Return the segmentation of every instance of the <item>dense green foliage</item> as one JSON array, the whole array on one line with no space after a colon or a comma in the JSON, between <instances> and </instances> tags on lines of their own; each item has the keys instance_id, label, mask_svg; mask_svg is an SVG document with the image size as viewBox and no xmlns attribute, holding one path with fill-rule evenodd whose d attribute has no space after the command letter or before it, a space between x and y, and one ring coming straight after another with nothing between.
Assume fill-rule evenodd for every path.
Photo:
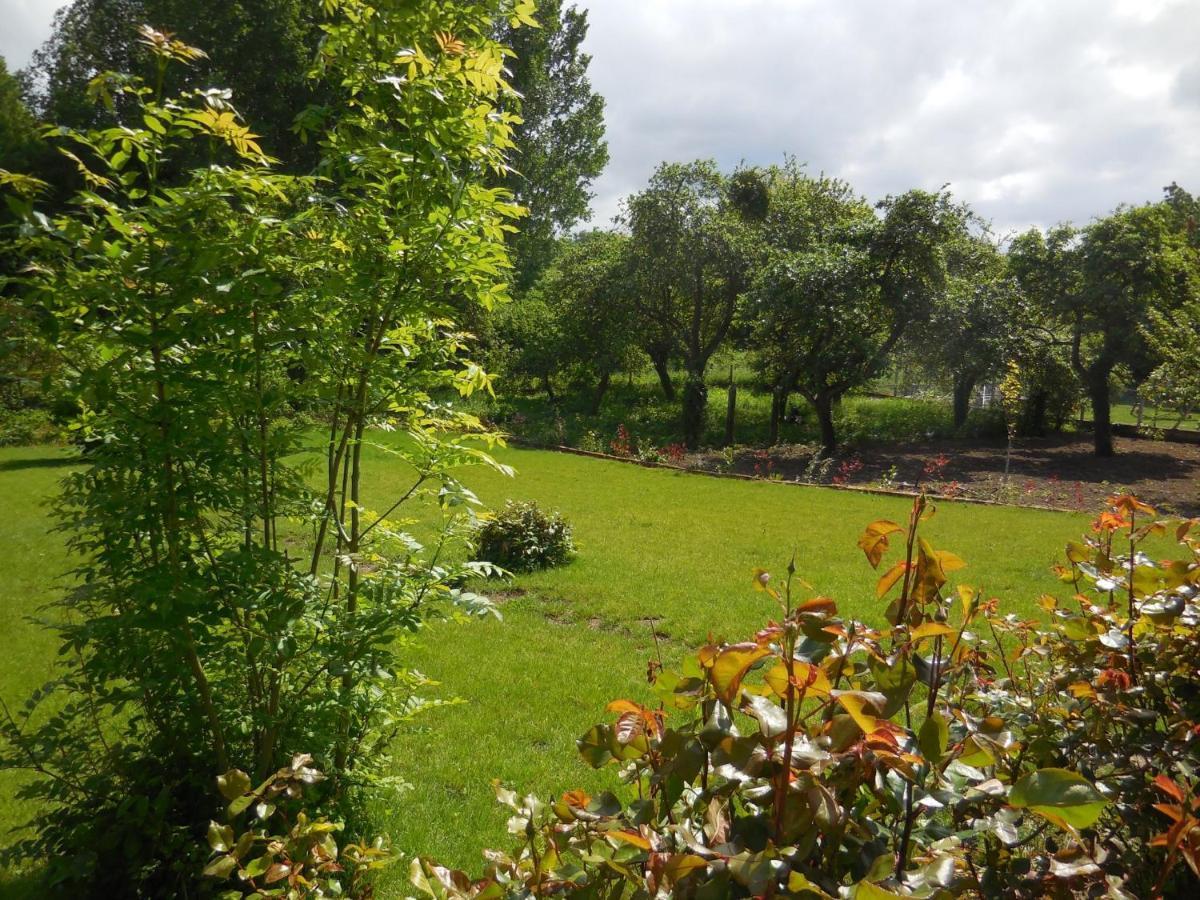
<instances>
[{"instance_id":1,"label":"dense green foliage","mask_svg":"<svg viewBox=\"0 0 1200 900\"><path fill-rule=\"evenodd\" d=\"M544 390L551 403L556 401L555 381L564 375L577 389L591 392L591 411L598 412L615 373L636 366L637 319L628 291L628 239L616 232L589 231L563 241L556 256L532 288L519 301L499 311L495 318L493 359L503 370L532 381Z\"/></svg>"},{"instance_id":2,"label":"dense green foliage","mask_svg":"<svg viewBox=\"0 0 1200 900\"><path fill-rule=\"evenodd\" d=\"M170 92L221 86L229 92L226 98L263 134L263 145L293 171L309 170L316 159L316 147L302 142L292 128L294 119L309 105L329 97L329 86L306 77L322 34L317 4L302 0L243 0L237 3L198 4L179 0L75 0L56 14L54 29L48 42L36 53L31 68L39 116L45 121L83 129L113 122L110 115L86 100L88 82L100 71L122 71L149 77L153 69L139 50L130 23L149 22L175 33L181 41L206 49L207 57L192 68L170 72Z\"/></svg>"},{"instance_id":3,"label":"dense green foliage","mask_svg":"<svg viewBox=\"0 0 1200 900\"><path fill-rule=\"evenodd\" d=\"M474 536L474 557L481 561L490 562L510 572L525 572L562 565L574 556L575 550L571 527L558 512L546 513L533 501L509 501L498 511L482 520Z\"/></svg>"},{"instance_id":4,"label":"dense green foliage","mask_svg":"<svg viewBox=\"0 0 1200 900\"><path fill-rule=\"evenodd\" d=\"M592 89L587 73L591 57L580 49L588 31L587 10L559 0L542 0L537 7L538 28L513 28L502 19L497 41L513 50L510 81L520 95L519 110L521 121L514 126L514 139L520 151L504 183L529 214L520 230L509 237L514 257L514 281L517 292L527 291L555 255L555 242L590 215L590 183L601 174L609 158L604 135L604 99Z\"/></svg>"},{"instance_id":5,"label":"dense green foliage","mask_svg":"<svg viewBox=\"0 0 1200 900\"><path fill-rule=\"evenodd\" d=\"M1070 363L1085 388L1093 413L1096 455L1113 455L1110 416L1113 371L1122 365L1140 382L1151 372L1156 362L1143 330L1154 310L1161 316L1179 308L1200 290L1200 254L1169 201L1134 207L1124 207L1080 231L1061 225L1044 234L1035 230L1019 236L1008 254L1022 287L1038 305L1051 312L1069 337Z\"/></svg>"},{"instance_id":6,"label":"dense green foliage","mask_svg":"<svg viewBox=\"0 0 1200 900\"><path fill-rule=\"evenodd\" d=\"M68 211L50 218L35 209L36 179L4 174L22 213L22 247L36 262L21 285L25 308L36 309L78 412L71 426L92 444L86 468L72 476L61 504L81 583L58 604L64 672L3 724L3 763L41 774L22 790L42 802L31 837L13 852L50 860L53 881L98 896L185 893L198 874L194 830L211 817L210 778L240 762L260 779L303 748L333 777L320 803L342 815L355 814L423 680L400 665L406 635L438 604L485 611L481 598L457 588L469 570L440 558L473 500L450 470L490 458L468 441L479 425L430 393L469 393L488 384L448 317L457 304L491 305L504 295L505 225L518 211L488 179L505 171L512 117L499 113L505 51L489 37L495 15L528 21L531 4L461 3L435 9L344 0L330 4L318 74L356 97L353 106L309 119L323 157L321 180L279 174L219 92L164 93L171 64L200 60L201 52L145 26L139 41L154 61L151 80L105 73L88 88L120 124L86 132L60 132L86 186ZM413 483L374 514L360 496L366 429L379 425L407 434L393 452L414 469ZM427 550L390 517L421 492L434 491L446 515ZM304 479L299 408L319 414L329 429L320 490L310 491ZM298 560L282 531L298 521L313 533L310 551ZM166 175L197 144L215 164Z\"/></svg>"},{"instance_id":7,"label":"dense green foliage","mask_svg":"<svg viewBox=\"0 0 1200 900\"><path fill-rule=\"evenodd\" d=\"M728 194L728 181L710 160L684 164L663 164L653 173L647 188L626 200L622 218L631 233L631 294L641 322L646 347L661 375L670 357L681 359L685 373L682 409L682 438L688 448L697 448L705 425L707 388L705 377L710 359L723 344L735 317L738 300L747 283L750 246L745 216Z\"/></svg>"}]
</instances>

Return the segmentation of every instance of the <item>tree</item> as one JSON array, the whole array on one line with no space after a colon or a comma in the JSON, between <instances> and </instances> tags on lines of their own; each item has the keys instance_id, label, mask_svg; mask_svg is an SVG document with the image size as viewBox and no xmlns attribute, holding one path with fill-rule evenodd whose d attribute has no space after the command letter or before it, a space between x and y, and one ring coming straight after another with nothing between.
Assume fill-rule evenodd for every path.
<instances>
[{"instance_id":1,"label":"tree","mask_svg":"<svg viewBox=\"0 0 1200 900\"><path fill-rule=\"evenodd\" d=\"M9 287L0 280L0 403L16 406L23 405L30 383L36 383L47 371L47 356L35 336L34 324L28 312L11 298ZM0 171L29 172L40 169L46 146L39 136L36 121L24 102L22 83L8 71L4 59L0 56ZM10 243L0 244L0 279L15 275L29 262ZM14 212L6 206L0 206L0 225L12 221Z\"/></svg>"},{"instance_id":2,"label":"tree","mask_svg":"<svg viewBox=\"0 0 1200 900\"><path fill-rule=\"evenodd\" d=\"M195 841L222 806L212 792L215 775L231 800L305 750L333 777L320 807L344 819L359 814L380 753L415 706L422 679L404 668L400 654L432 604L479 614L488 604L459 585L480 567L445 560L475 498L452 473L466 463L491 461L484 448L493 437L445 398L491 385L450 318L456 303L492 304L507 294L505 233L519 210L487 178L506 167L512 120L496 107L505 93L504 50L487 36L497 14L529 22L532 3L476 0L423 4L337 0L329 3L322 75L356 96L319 135L322 179L273 172L250 130L212 92L163 93L169 64L197 60L198 50L145 27L139 41L152 54L151 81L104 73L92 95L111 104L115 126L60 134L87 187L67 210L50 217L35 208L38 180L5 172L0 181L23 220L15 236L33 263L23 275L22 302L41 313L48 343L62 359L80 412L72 427L96 445L68 486L60 507L81 578L60 602L63 672L18 713L0 716L0 767L35 769L41 776L23 790L37 802L33 836L15 852L51 863L79 896L197 896L204 852ZM405 434L394 451L413 480L376 512L362 494L365 442L375 424ZM421 496L441 508L443 522L428 550L405 532L395 513ZM294 405L317 412L327 430L318 488L298 454L312 439ZM216 164L162 174L200 143ZM225 854L205 874L228 875L240 861Z\"/></svg>"},{"instance_id":3,"label":"tree","mask_svg":"<svg viewBox=\"0 0 1200 900\"><path fill-rule=\"evenodd\" d=\"M870 208L845 181L824 177L811 178L793 158L779 166L773 166L743 186L747 206L757 206L761 212L760 239L770 258L778 258L779 254L812 252L845 240L855 222L864 223L872 220ZM783 324L777 321L756 332L757 325L765 325L757 317L772 314L769 306L761 307L753 301L744 308L745 322L740 329L755 336L756 356L760 370L770 389L772 399L769 426L771 444L777 441L790 394L795 388L796 355L788 344L788 334L770 332ZM754 190L755 183L763 187L761 194Z\"/></svg>"},{"instance_id":4,"label":"tree","mask_svg":"<svg viewBox=\"0 0 1200 900\"><path fill-rule=\"evenodd\" d=\"M1052 310L1070 332L1071 362L1087 393L1092 408L1095 455L1112 457L1111 396L1113 371L1121 364L1142 378L1153 369L1156 361L1143 329L1151 310L1166 312L1178 308L1195 290L1197 274L1196 251L1179 227L1169 203L1122 208L1080 231L1061 225L1044 234L1033 229L1015 240L1008 256L1024 290L1047 309Z\"/></svg>"},{"instance_id":5,"label":"tree","mask_svg":"<svg viewBox=\"0 0 1200 900\"><path fill-rule=\"evenodd\" d=\"M796 222L796 227L776 227L778 244L756 275L749 313L756 322L756 342L764 367L773 373L783 391L797 391L814 405L821 428L823 454L833 454L837 445L832 409L845 393L879 375L903 335L928 322L947 285L946 248L965 233L966 213L944 192L913 191L881 201L877 217L841 185L805 186L802 173L792 172L776 187L781 223ZM812 203L801 202L805 194L822 198L826 227L813 227Z\"/></svg>"},{"instance_id":6,"label":"tree","mask_svg":"<svg viewBox=\"0 0 1200 900\"><path fill-rule=\"evenodd\" d=\"M686 374L683 396L683 436L688 448L698 448L705 422L707 395L705 376L709 360L724 341L734 317L739 296L746 287L748 252L746 230L739 214L728 201L725 179L711 160L682 164L663 163L656 169L647 188L624 201L622 220L629 230L634 303L647 335L650 353L665 347L682 360ZM655 359L655 366L665 365L665 359Z\"/></svg>"},{"instance_id":7,"label":"tree","mask_svg":"<svg viewBox=\"0 0 1200 900\"><path fill-rule=\"evenodd\" d=\"M565 364L573 367L579 379L590 383L592 394L591 410L598 413L614 373L630 365L636 345L636 323L630 298L628 272L628 238L615 232L594 230L563 241L557 255L538 281L533 292L555 311L562 342L561 358Z\"/></svg>"},{"instance_id":8,"label":"tree","mask_svg":"<svg viewBox=\"0 0 1200 900\"><path fill-rule=\"evenodd\" d=\"M230 92L229 100L261 133L261 145L290 171L307 171L316 160L316 147L303 142L293 130L294 118L311 104L331 99L335 92L334 86L308 78L322 35L317 5L303 0L239 0L235 3L198 3L187 0L76 0L56 13L53 34L35 55L32 65L38 114L45 120L80 128L112 122L110 113L88 101L87 82L100 71L119 71L151 76L145 58L138 50L130 23L146 22L173 33L188 44L206 48L208 56L186 71L170 72L169 91L224 85Z\"/></svg>"},{"instance_id":9,"label":"tree","mask_svg":"<svg viewBox=\"0 0 1200 900\"><path fill-rule=\"evenodd\" d=\"M947 379L951 385L954 428L961 429L966 423L974 390L979 383L1004 371L1005 364L1016 355L1024 342L1030 339L1031 323L1020 287L1007 271L1004 257L986 235L970 234L947 246L947 284L932 309L928 326L910 334L909 357L932 377Z\"/></svg>"},{"instance_id":10,"label":"tree","mask_svg":"<svg viewBox=\"0 0 1200 900\"><path fill-rule=\"evenodd\" d=\"M550 305L540 293L533 291L496 310L492 317L494 331L493 358L499 369L506 374L539 383L551 404L559 401L554 382L568 365L564 353L566 346L562 331L563 324L559 312Z\"/></svg>"},{"instance_id":11,"label":"tree","mask_svg":"<svg viewBox=\"0 0 1200 900\"><path fill-rule=\"evenodd\" d=\"M604 136L604 99L592 89L587 73L591 57L580 49L588 31L587 11L559 0L543 0L538 5L539 28L513 28L501 21L499 42L512 48L515 55L509 62L512 84L520 95L519 110L522 121L515 126L515 138L519 153L504 183L529 214L521 229L510 237L515 266L515 284L519 293L531 287L554 254L556 240L590 214L590 185L608 163L608 151Z\"/></svg>"},{"instance_id":12,"label":"tree","mask_svg":"<svg viewBox=\"0 0 1200 900\"><path fill-rule=\"evenodd\" d=\"M5 59L0 56L0 168L18 172L29 171L44 145L38 134L37 122L25 103L23 84L8 70Z\"/></svg>"},{"instance_id":13,"label":"tree","mask_svg":"<svg viewBox=\"0 0 1200 900\"><path fill-rule=\"evenodd\" d=\"M1195 291L1176 309L1151 308L1143 330L1144 336L1159 363L1139 389L1140 396L1158 405L1174 409L1177 417L1174 427L1178 427L1193 410L1200 408L1200 367L1195 363L1200 354L1200 291ZM1164 209L1174 228L1185 240L1194 260L1200 259L1200 200L1173 182L1164 189Z\"/></svg>"}]
</instances>

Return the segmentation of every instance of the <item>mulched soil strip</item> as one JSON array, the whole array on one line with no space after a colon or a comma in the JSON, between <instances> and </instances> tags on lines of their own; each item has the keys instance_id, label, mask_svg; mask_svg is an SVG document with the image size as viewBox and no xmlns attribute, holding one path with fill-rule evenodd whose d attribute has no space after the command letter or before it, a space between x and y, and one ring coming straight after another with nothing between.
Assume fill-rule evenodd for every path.
<instances>
[{"instance_id":1,"label":"mulched soil strip","mask_svg":"<svg viewBox=\"0 0 1200 900\"><path fill-rule=\"evenodd\" d=\"M734 472L721 472L707 469L589 451L564 445L546 444L510 436L505 441L514 446L562 453L640 466L646 468L666 469L683 473L711 477L795 486L824 488L841 491L913 499L919 492L890 489L863 485L814 483L795 480L772 479L754 475ZM1055 512L1071 512L1060 507L1035 504L1010 504L999 501L965 496L955 496L926 492L926 496L937 501L990 506L1009 506Z\"/></svg>"}]
</instances>

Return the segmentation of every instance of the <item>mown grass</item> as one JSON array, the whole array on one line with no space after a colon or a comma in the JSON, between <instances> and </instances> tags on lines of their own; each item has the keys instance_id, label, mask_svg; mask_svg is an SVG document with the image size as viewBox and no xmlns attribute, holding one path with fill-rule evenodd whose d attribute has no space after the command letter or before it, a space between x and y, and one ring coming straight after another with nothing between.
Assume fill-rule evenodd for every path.
<instances>
[{"instance_id":1,"label":"mown grass","mask_svg":"<svg viewBox=\"0 0 1200 900\"><path fill-rule=\"evenodd\" d=\"M736 639L750 635L776 612L764 595L750 590L750 570L759 564L781 573L794 552L799 574L818 592L836 598L843 614L879 622L884 604L874 599L874 576L854 543L863 526L876 518L904 519L907 500L766 482L724 480L539 451L505 450L499 456L519 470L515 480L480 470L465 477L486 503L497 505L507 498L531 498L563 512L574 525L581 554L567 567L522 577L503 587L503 621L431 624L411 658L412 665L442 683L433 696L466 702L428 712L402 734L394 751L398 772L414 787L381 807L380 823L401 851L436 857L450 864L479 869L481 848L509 845L504 812L493 800L492 779L541 795L611 783L612 773L592 773L575 756L574 738L604 716L603 707L612 698L646 696L645 664L655 653L651 621L662 636L661 653L669 667L710 634ZM0 697L17 702L51 672L54 640L22 618L56 595L68 561L44 500L52 495L67 451L13 448L0 450L0 491L7 513L0 521L0 607L4 610L9 646L0 661ZM1032 613L1037 595L1055 587L1049 568L1087 520L1073 514L947 503L927 525L927 536L938 546L953 550L970 563L960 576L1004 600L1015 613ZM381 451L371 450L370 504L378 506L408 486L408 472ZM14 777L0 780L0 826L19 824L25 810L12 797ZM399 890L403 871L396 870L392 889Z\"/></svg>"},{"instance_id":2,"label":"mown grass","mask_svg":"<svg viewBox=\"0 0 1200 900\"><path fill-rule=\"evenodd\" d=\"M1180 420L1179 413L1171 410L1147 406L1143 412L1142 425L1149 428L1166 429L1173 427L1179 422L1178 428L1185 430L1200 430L1200 412L1196 412ZM1112 421L1118 424L1137 424L1138 420L1132 404L1127 402L1113 403L1111 411Z\"/></svg>"}]
</instances>

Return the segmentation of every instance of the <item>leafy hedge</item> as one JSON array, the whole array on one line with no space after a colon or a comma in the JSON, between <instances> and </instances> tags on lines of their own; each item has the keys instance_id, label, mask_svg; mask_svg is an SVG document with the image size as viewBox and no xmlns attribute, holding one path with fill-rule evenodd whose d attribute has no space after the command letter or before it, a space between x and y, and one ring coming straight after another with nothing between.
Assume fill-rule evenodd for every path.
<instances>
[{"instance_id":1,"label":"leafy hedge","mask_svg":"<svg viewBox=\"0 0 1200 900\"><path fill-rule=\"evenodd\" d=\"M649 674L659 701L649 706L621 698L608 705L609 718L578 739L579 753L592 767L619 766L631 800L570 790L547 802L497 787L520 845L511 853L489 852L487 870L479 881L421 859L412 864L412 881L424 895L446 898L570 895L596 897L892 897L1195 896L1200 855L1200 802L1195 789L1200 710L1197 588L1200 584L1200 520L1167 522L1131 496L1114 497L1083 540L1067 545L1068 564L1057 571L1068 597L1042 597L1046 621L1029 621L1002 612L999 601L966 583L949 583L965 561L928 543L918 532L935 509L918 497L906 527L883 520L868 525L858 544L876 569L896 541L902 550L874 585L889 626L879 629L839 616L833 599L808 595L790 565L784 579L756 570L753 585L779 609L779 616L744 642L711 642L672 673L652 660ZM1179 547L1173 559L1155 560L1142 549L1170 539Z\"/></svg>"}]
</instances>

